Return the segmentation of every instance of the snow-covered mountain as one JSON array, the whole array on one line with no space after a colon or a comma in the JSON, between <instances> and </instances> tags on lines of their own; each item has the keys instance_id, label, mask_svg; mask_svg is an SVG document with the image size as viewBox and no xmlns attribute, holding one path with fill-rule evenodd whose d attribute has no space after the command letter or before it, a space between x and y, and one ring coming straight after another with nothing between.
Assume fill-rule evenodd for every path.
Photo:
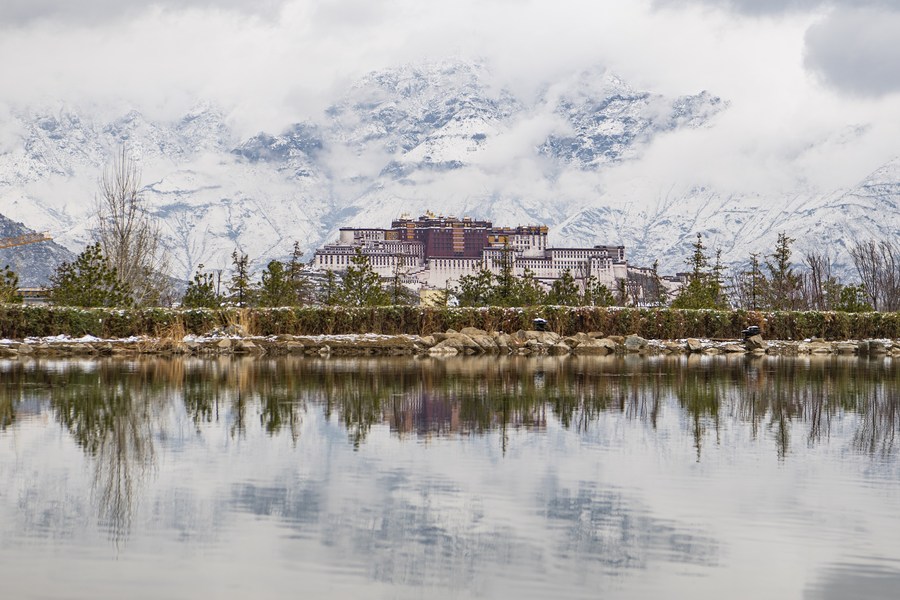
<instances>
[{"instance_id":1,"label":"snow-covered mountain","mask_svg":"<svg viewBox=\"0 0 900 600\"><path fill-rule=\"evenodd\" d=\"M71 262L75 257L70 251L52 241L47 241L8 248L0 248L0 269L8 266L19 275L19 285L23 287L34 287L42 285L48 281L56 266L64 262ZM0 239L18 237L36 232L27 228L21 223L14 222L0 214Z\"/></svg>"},{"instance_id":2,"label":"snow-covered mountain","mask_svg":"<svg viewBox=\"0 0 900 600\"><path fill-rule=\"evenodd\" d=\"M707 92L673 98L634 89L602 68L576 73L549 84L533 97L521 97L497 85L487 65L449 61L400 67L370 74L339 95L323 114L307 114L298 106L296 123L279 132L263 132L243 139L235 133L224 111L208 103L171 122L150 121L136 110L113 118L66 108L34 108L16 113L3 128L17 132L20 143L0 154L0 213L34 230L46 231L73 252L89 241L97 182L112 152L122 143L141 161L145 194L151 211L162 220L174 276L187 279L200 262L211 269L228 268L235 247L248 254L260 270L271 259L288 257L295 239L308 251L335 237L338 226L386 226L401 213L420 214L426 211L491 219L499 224L541 223L551 226L551 241L559 245L625 244L632 262L649 264L658 258L666 271L681 270L696 232L705 234L709 247L722 247L725 262L742 261L753 251L766 252L780 230L797 238L797 249L843 246L852 236L884 238L896 234L900 221L900 161L887 164L855 188L824 194L802 191L778 198L648 182L608 187L601 176L619 165L635 162L658 139L694 129L716 127L717 114L728 110L727 102Z\"/></svg>"}]
</instances>

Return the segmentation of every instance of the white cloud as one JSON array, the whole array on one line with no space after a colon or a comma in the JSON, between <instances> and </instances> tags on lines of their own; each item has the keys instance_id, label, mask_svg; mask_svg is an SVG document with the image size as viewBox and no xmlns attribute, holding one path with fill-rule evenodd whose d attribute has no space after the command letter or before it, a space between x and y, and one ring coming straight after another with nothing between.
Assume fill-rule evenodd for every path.
<instances>
[{"instance_id":1,"label":"white cloud","mask_svg":"<svg viewBox=\"0 0 900 600\"><path fill-rule=\"evenodd\" d=\"M0 9L0 56L19 58L0 62L0 77L4 82L0 103L15 107L62 103L115 111L134 106L152 118L175 118L203 99L224 107L241 135L278 131L291 122L318 117L339 91L369 70L448 56L482 57L490 63L499 83L528 101L549 83L588 67L605 66L637 88L675 96L707 90L731 103L712 128L661 137L643 159L602 177L608 190L620 178L646 177L663 189L673 181L707 182L731 189L775 190L790 187L800 180L819 187L849 184L894 155L898 111L888 99L844 97L835 90L874 95L889 93L899 85L900 61L890 35L896 31L885 1L786 0L713 2L709 0L563 0L556 2L497 0L460 0L449 5L405 0L382 2L343 0L250 2L246 0L166 0L147 10L142 3L99 0L76 4L59 0L5 2ZM501 149L525 162L523 151L535 132L551 125L523 123L520 139L511 135L484 157L483 171L502 177L492 166L502 162ZM579 181L573 192L592 194L598 179L577 174L559 181ZM883 52L883 77L871 67ZM853 31L864 32L872 44L853 38ZM349 157L333 156L334 169ZM855 18L849 25L838 22L846 14ZM506 176L521 176L512 166Z\"/></svg>"}]
</instances>

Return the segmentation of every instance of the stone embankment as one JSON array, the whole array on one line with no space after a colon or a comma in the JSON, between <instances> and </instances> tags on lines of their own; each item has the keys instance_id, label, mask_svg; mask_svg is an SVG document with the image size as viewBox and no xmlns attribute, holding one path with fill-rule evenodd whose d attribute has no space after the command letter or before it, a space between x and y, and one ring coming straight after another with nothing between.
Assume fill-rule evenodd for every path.
<instances>
[{"instance_id":1,"label":"stone embankment","mask_svg":"<svg viewBox=\"0 0 900 600\"><path fill-rule=\"evenodd\" d=\"M363 334L357 335L310 336L281 335L264 337L247 335L239 328L233 326L204 336L186 336L181 339L136 338L105 340L91 337L73 339L65 336L19 340L0 340L0 358L85 356L176 355L301 355L324 356L391 356L416 355L440 357L462 355L572 355L578 356L691 354L712 355L793 355L900 356L900 341L887 340L829 341L818 338L801 341L768 341L757 335L745 340L647 340L636 335L622 336L607 336L600 332L581 333L565 337L546 331L489 332L473 328L434 333L428 336Z\"/></svg>"}]
</instances>

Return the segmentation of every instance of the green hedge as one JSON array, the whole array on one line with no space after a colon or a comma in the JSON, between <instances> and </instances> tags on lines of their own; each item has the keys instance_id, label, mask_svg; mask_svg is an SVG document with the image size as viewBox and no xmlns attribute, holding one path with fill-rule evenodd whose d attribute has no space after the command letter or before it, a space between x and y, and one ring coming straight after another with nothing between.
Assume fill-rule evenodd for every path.
<instances>
[{"instance_id":1,"label":"green hedge","mask_svg":"<svg viewBox=\"0 0 900 600\"><path fill-rule=\"evenodd\" d=\"M350 333L425 334L470 326L488 330L512 332L521 329L531 329L534 318L545 318L551 330L566 336L581 331L600 331L608 335L637 334L647 338L668 339L692 337L715 338L740 338L742 328L758 324L767 338L793 340L814 337L829 339L900 338L900 313L772 312L580 307L545 306L520 308L435 308L412 306L392 306L369 308L313 307L262 309L137 309L125 310L19 305L0 305L0 337L17 339L65 334L72 336L92 335L109 339L143 335L164 335L168 332L207 333L218 327L240 322L255 334L346 334Z\"/></svg>"}]
</instances>

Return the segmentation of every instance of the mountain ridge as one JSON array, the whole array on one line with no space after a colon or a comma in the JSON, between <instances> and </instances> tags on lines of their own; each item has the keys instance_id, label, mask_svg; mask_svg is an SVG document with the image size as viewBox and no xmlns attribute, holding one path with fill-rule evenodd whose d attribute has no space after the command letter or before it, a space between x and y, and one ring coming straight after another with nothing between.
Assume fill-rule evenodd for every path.
<instances>
[{"instance_id":1,"label":"mountain ridge","mask_svg":"<svg viewBox=\"0 0 900 600\"><path fill-rule=\"evenodd\" d=\"M422 214L425 210L490 219L499 225L547 224L554 245L625 244L630 262L648 265L658 258L665 272L681 271L695 235L701 231L710 250L721 246L725 263L739 263L753 251L765 253L781 230L798 238L797 251L821 247L845 254L846 233L872 237L895 235L900 221L900 160L890 161L852 188L818 193L802 189L768 198L753 192L728 192L701 185L680 184L663 187L639 175L632 181L611 186L603 176L620 165L636 164L657 139L715 125L719 114L729 109L728 102L707 91L675 98L636 89L602 68L578 72L549 84L532 98L523 98L498 85L485 64L458 61L406 65L371 73L342 92L323 114L303 115L281 130L240 137L230 127L225 111L208 102L169 122L151 121L135 109L111 118L66 109L13 112L22 143L0 154L0 213L40 231L49 231L69 250L78 251L90 240L90 225L97 182L112 150L123 144L141 164L148 210L160 219L175 276L187 280L200 262L210 269L228 269L233 249L249 254L258 272L270 260L287 258L296 240L307 253L333 238L341 226L385 227L401 213ZM845 255L838 265L849 268Z\"/></svg>"}]
</instances>

